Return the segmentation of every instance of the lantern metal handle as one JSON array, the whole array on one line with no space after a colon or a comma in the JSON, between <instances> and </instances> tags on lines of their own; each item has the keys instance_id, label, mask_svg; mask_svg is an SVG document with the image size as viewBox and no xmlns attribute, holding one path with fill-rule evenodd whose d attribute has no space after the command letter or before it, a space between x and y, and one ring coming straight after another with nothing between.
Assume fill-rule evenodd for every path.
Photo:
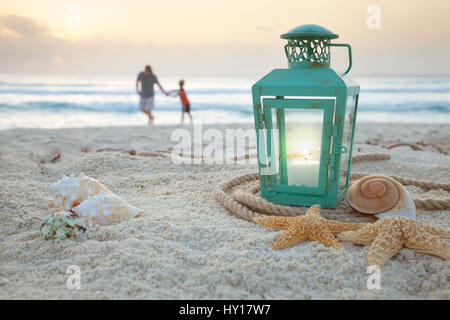
<instances>
[{"instance_id":1,"label":"lantern metal handle","mask_svg":"<svg viewBox=\"0 0 450 320\"><path fill-rule=\"evenodd\" d=\"M348 44L341 44L331 43L328 45L338 47L346 47L348 48L349 60L349 65L347 69L343 74L344 75L346 75L350 70L352 66L352 55L351 46Z\"/></svg>"}]
</instances>

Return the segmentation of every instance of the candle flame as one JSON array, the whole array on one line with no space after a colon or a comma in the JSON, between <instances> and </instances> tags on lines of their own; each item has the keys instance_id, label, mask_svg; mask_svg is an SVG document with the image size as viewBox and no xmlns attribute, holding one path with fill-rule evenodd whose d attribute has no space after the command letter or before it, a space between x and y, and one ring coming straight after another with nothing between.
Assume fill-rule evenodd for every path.
<instances>
[{"instance_id":1,"label":"candle flame","mask_svg":"<svg viewBox=\"0 0 450 320\"><path fill-rule=\"evenodd\" d=\"M300 155L306 160L308 160L308 157L306 156L309 156L311 151L309 148L304 148L303 151L304 152Z\"/></svg>"}]
</instances>

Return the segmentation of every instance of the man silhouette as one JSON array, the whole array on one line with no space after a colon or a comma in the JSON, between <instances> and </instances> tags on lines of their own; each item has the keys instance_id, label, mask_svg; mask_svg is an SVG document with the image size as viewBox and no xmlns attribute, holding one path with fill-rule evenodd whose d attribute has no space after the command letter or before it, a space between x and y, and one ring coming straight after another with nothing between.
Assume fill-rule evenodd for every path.
<instances>
[{"instance_id":1,"label":"man silhouette","mask_svg":"<svg viewBox=\"0 0 450 320\"><path fill-rule=\"evenodd\" d=\"M136 90L140 97L140 110L148 116L148 123L152 125L154 118L152 114L152 111L154 103L154 84L156 83L164 94L167 95L167 92L163 88L159 82L157 78L152 72L151 66L147 65L144 72L139 72L136 82ZM140 91L139 88L139 82L140 84Z\"/></svg>"}]
</instances>

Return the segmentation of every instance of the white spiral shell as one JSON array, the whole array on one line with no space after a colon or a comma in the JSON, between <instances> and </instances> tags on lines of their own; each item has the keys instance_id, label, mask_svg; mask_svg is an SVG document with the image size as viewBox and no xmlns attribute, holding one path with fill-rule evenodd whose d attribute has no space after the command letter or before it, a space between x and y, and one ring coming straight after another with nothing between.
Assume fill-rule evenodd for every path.
<instances>
[{"instance_id":1,"label":"white spiral shell","mask_svg":"<svg viewBox=\"0 0 450 320\"><path fill-rule=\"evenodd\" d=\"M416 208L413 200L410 194L405 187L395 180L389 177L382 175L369 175L354 182L350 187L347 194L347 201L351 207L360 212L367 214L373 214L379 218L383 218L389 216L396 215L414 219L416 218Z\"/></svg>"},{"instance_id":2,"label":"white spiral shell","mask_svg":"<svg viewBox=\"0 0 450 320\"><path fill-rule=\"evenodd\" d=\"M79 205L73 208L72 211L85 221L89 228L95 225L107 225L114 221L124 218L132 218L137 217L143 214L143 210L140 209L129 204L124 200L113 194L107 193L102 190L96 196L90 196Z\"/></svg>"},{"instance_id":3,"label":"white spiral shell","mask_svg":"<svg viewBox=\"0 0 450 320\"><path fill-rule=\"evenodd\" d=\"M126 201L115 195L101 183L97 180L80 173L77 178L73 173L68 177L64 175L54 184L49 187L55 195L57 203L65 210L73 212L90 227L96 224L101 225L106 225L116 220L123 218L137 217L143 214L142 210L127 203Z\"/></svg>"},{"instance_id":4,"label":"white spiral shell","mask_svg":"<svg viewBox=\"0 0 450 320\"><path fill-rule=\"evenodd\" d=\"M89 177L85 175L81 172L76 178L74 174L72 174L68 177L65 175L55 183L49 187L53 192L56 198L57 203L62 206L64 210L68 211L72 209L72 207L76 206L88 198L88 196L92 196L97 194L102 190L107 193L113 193L97 180Z\"/></svg>"}]
</instances>

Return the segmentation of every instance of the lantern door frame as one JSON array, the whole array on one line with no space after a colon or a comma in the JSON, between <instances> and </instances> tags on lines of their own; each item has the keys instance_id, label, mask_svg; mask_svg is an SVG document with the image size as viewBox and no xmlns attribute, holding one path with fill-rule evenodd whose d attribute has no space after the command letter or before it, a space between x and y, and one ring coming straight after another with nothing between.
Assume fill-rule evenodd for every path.
<instances>
[{"instance_id":1,"label":"lantern door frame","mask_svg":"<svg viewBox=\"0 0 450 320\"><path fill-rule=\"evenodd\" d=\"M313 196L324 196L327 191L327 185L329 174L330 157L331 147L331 138L333 134L332 126L335 100L331 99L288 98L282 98L263 98L263 110L265 117L265 125L267 132L266 141L267 153L266 157L269 162L273 162L278 160L279 168L276 174L268 176L268 186L270 191L285 193L293 193L298 195ZM320 157L318 178L318 183L317 187L300 186L288 183L287 174L287 165L285 124L284 113L285 109L319 110L323 110L322 123ZM272 116L275 111L276 115L279 134L275 135L272 120ZM272 140L276 136L278 139L278 150L273 154L274 149ZM275 159L276 155L278 155L278 159Z\"/></svg>"}]
</instances>

